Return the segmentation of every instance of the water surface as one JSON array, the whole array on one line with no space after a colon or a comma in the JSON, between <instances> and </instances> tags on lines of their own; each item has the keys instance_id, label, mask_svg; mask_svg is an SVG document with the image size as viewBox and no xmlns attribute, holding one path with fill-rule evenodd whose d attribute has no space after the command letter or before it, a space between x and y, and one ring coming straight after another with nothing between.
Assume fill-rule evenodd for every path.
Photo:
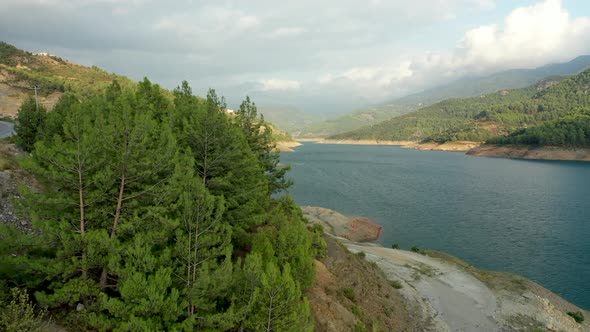
<instances>
[{"instance_id":1,"label":"water surface","mask_svg":"<svg viewBox=\"0 0 590 332\"><path fill-rule=\"evenodd\" d=\"M329 145L306 143L291 153L283 153L280 160L292 166L290 176L296 181L290 192L299 204L326 207L348 215L367 217L384 226L380 243L388 247L395 242L407 249L416 244L419 248L440 250L459 257L479 268L517 273L536 281L572 302L586 309L590 309L590 192L590 163L574 162L534 161L473 157L458 153L405 149L391 146Z\"/></svg>"}]
</instances>

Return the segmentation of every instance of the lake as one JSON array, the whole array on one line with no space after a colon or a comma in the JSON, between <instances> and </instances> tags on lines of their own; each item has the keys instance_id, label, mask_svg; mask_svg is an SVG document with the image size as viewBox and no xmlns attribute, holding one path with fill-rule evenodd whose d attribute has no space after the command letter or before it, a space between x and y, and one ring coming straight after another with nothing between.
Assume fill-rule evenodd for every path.
<instances>
[{"instance_id":1,"label":"lake","mask_svg":"<svg viewBox=\"0 0 590 332\"><path fill-rule=\"evenodd\" d=\"M335 210L347 215L367 217L383 226L383 234L378 242L387 247L397 242L404 250L416 245L422 249L440 250L456 256L481 269L511 272L530 278L583 308L590 309L590 181L590 163L551 161L533 161L474 157L454 152L422 151L388 146L332 145L305 143L294 152L281 154L281 162L291 165L290 177L296 182L290 191L299 205L321 206Z\"/></svg>"}]
</instances>

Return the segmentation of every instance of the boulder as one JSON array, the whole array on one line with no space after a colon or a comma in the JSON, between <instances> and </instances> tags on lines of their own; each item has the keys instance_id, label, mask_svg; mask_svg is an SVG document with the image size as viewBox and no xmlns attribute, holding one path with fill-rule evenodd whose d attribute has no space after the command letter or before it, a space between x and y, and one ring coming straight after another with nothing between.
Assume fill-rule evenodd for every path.
<instances>
[{"instance_id":1,"label":"boulder","mask_svg":"<svg viewBox=\"0 0 590 332\"><path fill-rule=\"evenodd\" d=\"M357 242L365 242L378 240L382 230L382 226L372 222L368 218L354 217L348 217L337 212L326 208L305 206L302 209L304 215L310 222L320 224L324 227L325 232L336 236L341 237Z\"/></svg>"}]
</instances>

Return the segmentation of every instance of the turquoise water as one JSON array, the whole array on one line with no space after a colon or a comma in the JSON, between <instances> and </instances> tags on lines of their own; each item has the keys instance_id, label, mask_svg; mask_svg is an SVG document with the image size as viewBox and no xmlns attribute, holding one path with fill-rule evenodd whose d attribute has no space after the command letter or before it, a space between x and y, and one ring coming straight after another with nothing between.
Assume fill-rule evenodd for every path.
<instances>
[{"instance_id":1,"label":"turquoise water","mask_svg":"<svg viewBox=\"0 0 590 332\"><path fill-rule=\"evenodd\" d=\"M572 302L586 309L590 309L590 188L590 163L535 161L472 157L459 153L414 150L388 146L329 145L306 143L293 153L282 153L281 161L292 166L290 176L296 181L290 192L299 204L326 207L348 215L367 217L384 226L380 243L388 247L394 242L407 249L415 244L423 249L436 249L455 255L479 268L517 273L536 281Z\"/></svg>"}]
</instances>

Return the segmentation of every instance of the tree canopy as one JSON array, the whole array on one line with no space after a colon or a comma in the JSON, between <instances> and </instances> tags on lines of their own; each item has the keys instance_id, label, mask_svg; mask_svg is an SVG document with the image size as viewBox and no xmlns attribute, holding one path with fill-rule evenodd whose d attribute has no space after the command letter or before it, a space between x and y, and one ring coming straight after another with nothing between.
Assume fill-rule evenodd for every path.
<instances>
[{"instance_id":1,"label":"tree canopy","mask_svg":"<svg viewBox=\"0 0 590 332\"><path fill-rule=\"evenodd\" d=\"M301 331L311 329L309 306L302 292L312 284L314 273L313 257L319 254L316 235L308 229L299 209L288 196L273 195L288 188L289 183L272 147L271 132L248 97L236 116L227 116L223 99L210 89L206 99L195 97L185 81L176 89L171 99L156 85L145 79L135 89L123 88L116 81L103 92L79 99L64 94L55 110L38 117L26 114L32 110L30 103L24 105L19 116L18 138L26 140L31 156L22 158L21 163L40 183L37 189L22 188L21 212L32 219L36 235L18 234L0 248L1 264L8 267L2 288L21 287L34 294L35 300L61 322L81 330L143 331L148 330L228 330Z\"/></svg>"}]
</instances>

